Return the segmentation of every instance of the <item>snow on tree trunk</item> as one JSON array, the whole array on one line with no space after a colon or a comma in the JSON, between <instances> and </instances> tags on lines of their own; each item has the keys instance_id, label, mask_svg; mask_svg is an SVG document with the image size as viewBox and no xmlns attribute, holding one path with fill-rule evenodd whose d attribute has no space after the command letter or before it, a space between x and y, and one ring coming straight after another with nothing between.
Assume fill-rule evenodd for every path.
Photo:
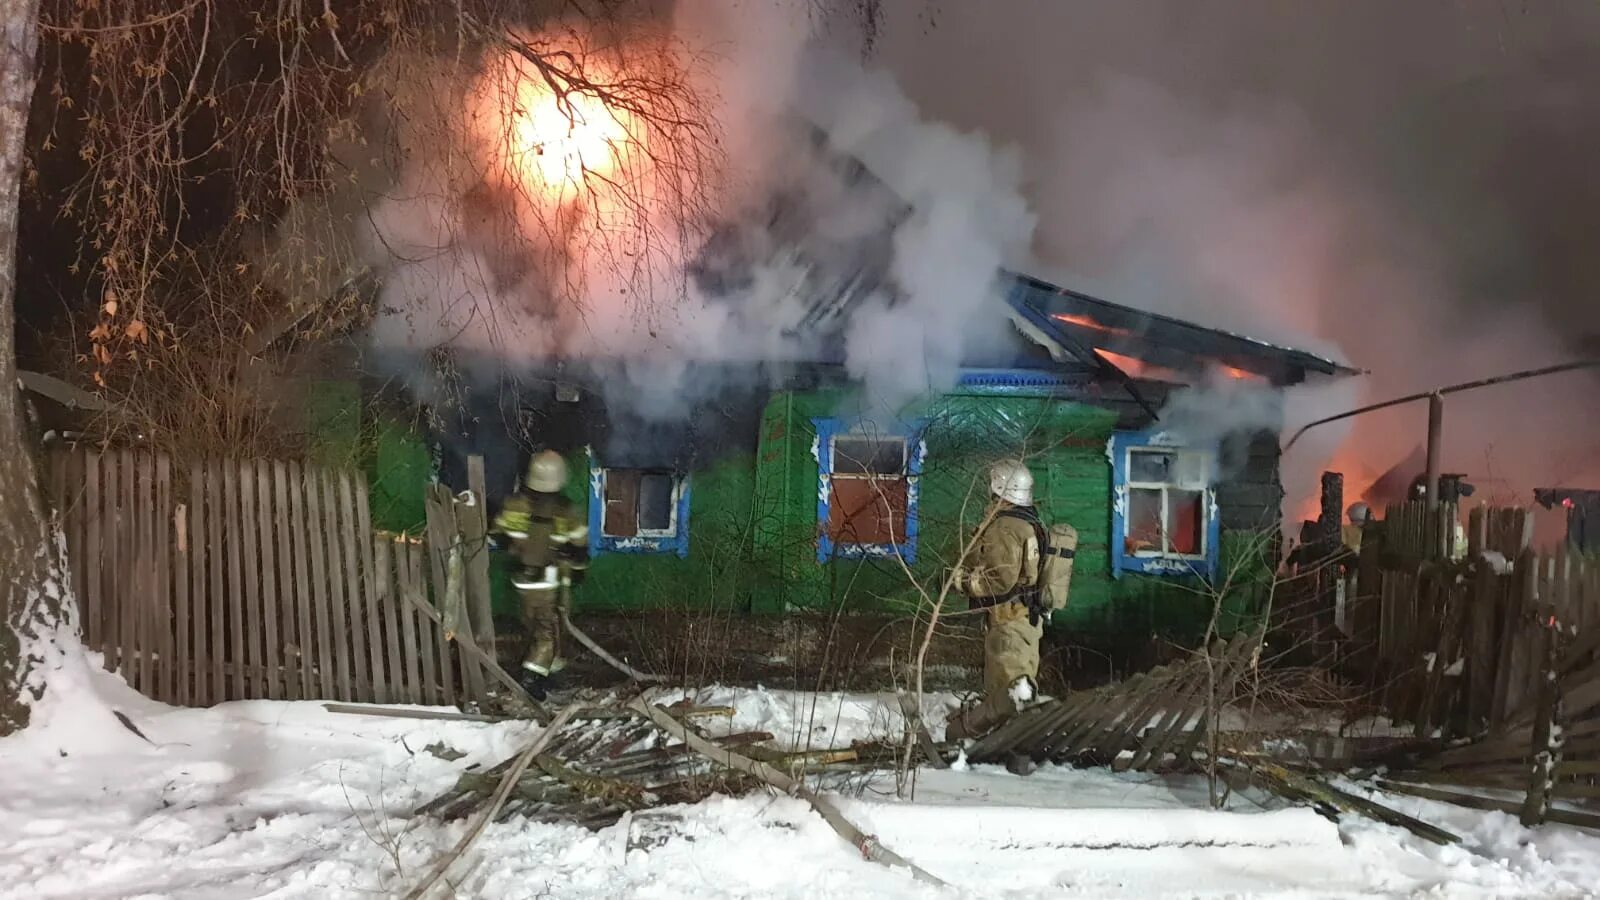
<instances>
[{"instance_id":1,"label":"snow on tree trunk","mask_svg":"<svg viewBox=\"0 0 1600 900\"><path fill-rule=\"evenodd\" d=\"M33 702L44 694L43 672L49 668L56 626L70 623L70 605L62 566L61 542L53 530L39 488L35 460L26 442L15 362L14 321L19 203L28 112L35 84L35 60L38 32L38 0L0 0L0 177L0 605L5 627L0 627L0 735L25 727Z\"/></svg>"}]
</instances>

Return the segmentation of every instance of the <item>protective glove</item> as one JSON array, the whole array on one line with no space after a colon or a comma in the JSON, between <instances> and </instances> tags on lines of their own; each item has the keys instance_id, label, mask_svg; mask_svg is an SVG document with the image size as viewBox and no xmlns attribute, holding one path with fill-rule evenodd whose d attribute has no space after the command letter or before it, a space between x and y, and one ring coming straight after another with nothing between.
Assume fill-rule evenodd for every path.
<instances>
[{"instance_id":1,"label":"protective glove","mask_svg":"<svg viewBox=\"0 0 1600 900\"><path fill-rule=\"evenodd\" d=\"M1030 626L1038 627L1043 623L1048 623L1052 611L1046 606L1041 596L1027 602L1027 609Z\"/></svg>"}]
</instances>

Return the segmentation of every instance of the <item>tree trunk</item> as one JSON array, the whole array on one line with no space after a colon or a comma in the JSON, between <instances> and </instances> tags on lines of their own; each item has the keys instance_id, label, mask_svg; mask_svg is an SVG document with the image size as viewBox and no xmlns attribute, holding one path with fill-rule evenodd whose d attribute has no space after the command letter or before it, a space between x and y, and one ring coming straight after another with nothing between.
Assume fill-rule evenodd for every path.
<instances>
[{"instance_id":1,"label":"tree trunk","mask_svg":"<svg viewBox=\"0 0 1600 900\"><path fill-rule=\"evenodd\" d=\"M38 32L38 0L0 0L0 165L0 611L5 623L0 629L0 736L26 726L31 706L44 692L38 669L46 658L40 638L46 636L64 614L66 584L59 567L60 552L40 493L34 458L26 442L15 358L14 323L19 206L28 113L35 85L35 60Z\"/></svg>"}]
</instances>

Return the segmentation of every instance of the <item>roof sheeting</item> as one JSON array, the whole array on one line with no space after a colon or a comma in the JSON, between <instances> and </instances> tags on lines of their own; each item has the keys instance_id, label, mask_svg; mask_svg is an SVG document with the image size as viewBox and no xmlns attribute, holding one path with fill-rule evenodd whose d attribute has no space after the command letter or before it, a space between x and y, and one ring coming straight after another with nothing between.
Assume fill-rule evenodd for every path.
<instances>
[{"instance_id":1,"label":"roof sheeting","mask_svg":"<svg viewBox=\"0 0 1600 900\"><path fill-rule=\"evenodd\" d=\"M1311 374L1330 376L1356 374L1357 370L1312 353L1105 301L1019 273L1011 273L1012 283L1006 297L1010 304L1031 326L1086 363L1104 362L1106 352L1132 358L1154 369L1191 374L1203 373L1209 367L1222 366L1264 378L1279 386L1301 383Z\"/></svg>"}]
</instances>

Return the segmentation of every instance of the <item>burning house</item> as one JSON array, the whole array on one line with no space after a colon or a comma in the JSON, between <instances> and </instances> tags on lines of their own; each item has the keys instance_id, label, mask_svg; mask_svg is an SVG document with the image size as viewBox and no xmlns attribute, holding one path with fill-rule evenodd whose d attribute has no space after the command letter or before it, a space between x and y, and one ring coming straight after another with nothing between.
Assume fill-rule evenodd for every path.
<instances>
[{"instance_id":1,"label":"burning house","mask_svg":"<svg viewBox=\"0 0 1600 900\"><path fill-rule=\"evenodd\" d=\"M676 281L658 291L666 306L634 303L645 286L589 270L580 299L549 293L535 264L550 238L509 214L464 216L417 238L415 223L439 212L393 197L373 212L380 309L369 335L380 380L399 380L425 408L442 481L461 486L467 454L485 457L492 510L512 490L529 455L550 447L570 457L572 499L588 509L593 564L574 601L581 611L657 608L885 612L918 602L917 585L935 582L983 514L986 467L1000 456L1024 456L1035 471L1037 502L1046 518L1073 523L1081 535L1068 628L1083 632L1195 632L1209 617L1211 602L1196 583L1228 581L1231 622L1257 602L1243 586L1274 568L1282 498L1274 405L1283 387L1349 372L1318 356L1104 301L1000 268L1026 242L1033 220L1011 184L998 184L986 144L907 126L901 153L884 127L855 147L838 144L839 129L807 124L770 130L762 184L724 206ZM903 158L931 142L943 152L918 171L906 171ZM420 495L422 486L389 479L376 497ZM1191 401L1259 406L1243 419ZM504 610L515 608L508 585L500 585ZM481 207L476 189L460 205Z\"/></svg>"},{"instance_id":2,"label":"burning house","mask_svg":"<svg viewBox=\"0 0 1600 900\"><path fill-rule=\"evenodd\" d=\"M1000 456L1024 455L1035 473L1038 506L1047 518L1073 523L1080 535L1072 606L1059 622L1077 633L1191 633L1208 619L1211 601L1196 583L1233 583L1225 604L1231 617L1247 615L1259 599L1246 590L1275 566L1281 502L1277 433L1270 426L1209 437L1162 418L1185 392L1243 386L1263 392L1349 371L1314 355L1118 305L1020 275L1007 275L1009 287L989 314L1010 324L1010 340L966 357L954 385L889 412L876 406L824 340L815 358L716 367L702 376L726 388L702 397L689 416L662 423L639 418L632 397L617 402L614 383L584 365L562 365L481 388L464 399L450 434L433 435L445 452L443 479L456 484L466 453L482 453L488 462L492 508L512 489L529 453L550 446L566 453L576 473L570 497L588 509L594 563L574 602L583 611L660 608L888 612L918 601L912 579L926 583L956 561L961 543L983 513L986 465Z\"/></svg>"}]
</instances>

